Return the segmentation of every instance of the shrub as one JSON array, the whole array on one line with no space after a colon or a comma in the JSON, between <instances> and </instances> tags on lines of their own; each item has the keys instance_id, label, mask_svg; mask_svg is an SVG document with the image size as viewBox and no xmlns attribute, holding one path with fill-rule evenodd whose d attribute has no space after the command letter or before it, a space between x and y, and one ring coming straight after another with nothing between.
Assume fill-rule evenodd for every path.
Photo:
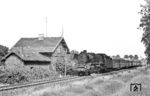
<instances>
[{"instance_id":1,"label":"shrub","mask_svg":"<svg viewBox=\"0 0 150 96\"><path fill-rule=\"evenodd\" d=\"M12 69L7 69L3 70L3 75L0 76L0 82L5 83L11 84L20 83L29 82L33 81L47 78L52 78L50 79L55 78L56 78L56 74L47 70L46 70L43 68L38 67L34 67L31 69L28 67L24 67L19 69L13 70L15 69L10 70Z\"/></svg>"},{"instance_id":2,"label":"shrub","mask_svg":"<svg viewBox=\"0 0 150 96\"><path fill-rule=\"evenodd\" d=\"M56 65L56 71L60 74L64 75L65 73L65 66L66 68L66 73L70 73L75 66L75 65L77 62L77 60L73 59L72 55L67 55L63 58L61 58L57 59L55 63L53 64Z\"/></svg>"},{"instance_id":3,"label":"shrub","mask_svg":"<svg viewBox=\"0 0 150 96\"><path fill-rule=\"evenodd\" d=\"M65 69L67 73L68 72L73 68L69 65L65 65L64 63L58 63L57 61L56 66L56 71L60 74L64 75L65 73ZM66 70L65 68L66 66Z\"/></svg>"},{"instance_id":4,"label":"shrub","mask_svg":"<svg viewBox=\"0 0 150 96\"><path fill-rule=\"evenodd\" d=\"M55 75L57 74L52 71L47 70L43 68L37 67L33 67L33 68L29 70L31 71L26 71L26 74L29 80L31 79L32 80L42 79L52 77L50 78L57 76Z\"/></svg>"}]
</instances>

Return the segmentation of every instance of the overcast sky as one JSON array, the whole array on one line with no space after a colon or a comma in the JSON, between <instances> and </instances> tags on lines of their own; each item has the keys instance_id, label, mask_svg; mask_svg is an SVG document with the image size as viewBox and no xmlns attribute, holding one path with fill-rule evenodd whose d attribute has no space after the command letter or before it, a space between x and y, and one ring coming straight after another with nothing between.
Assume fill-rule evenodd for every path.
<instances>
[{"instance_id":1,"label":"overcast sky","mask_svg":"<svg viewBox=\"0 0 150 96\"><path fill-rule=\"evenodd\" d=\"M80 51L85 49L90 52L105 53L112 56L113 55L119 54L122 56L125 54L137 54L144 57L144 46L141 42L142 32L137 29L140 19L140 15L136 13L140 10L140 0L1 0L0 3L0 44L7 46L10 48L22 37L37 37L41 33L45 33L46 28L45 19L46 15L48 19L48 30L47 37L61 36L62 27L61 27L63 23L64 29L64 37L70 49L74 49Z\"/></svg>"}]
</instances>

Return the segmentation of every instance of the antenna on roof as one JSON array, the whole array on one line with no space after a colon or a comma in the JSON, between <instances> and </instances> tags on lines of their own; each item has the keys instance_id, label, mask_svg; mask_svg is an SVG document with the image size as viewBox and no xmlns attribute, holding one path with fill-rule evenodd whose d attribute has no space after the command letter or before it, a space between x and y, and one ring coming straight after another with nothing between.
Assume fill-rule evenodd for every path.
<instances>
[{"instance_id":1,"label":"antenna on roof","mask_svg":"<svg viewBox=\"0 0 150 96\"><path fill-rule=\"evenodd\" d=\"M46 28L45 38L46 36L47 38L47 22L48 24L47 15L45 18Z\"/></svg>"},{"instance_id":2,"label":"antenna on roof","mask_svg":"<svg viewBox=\"0 0 150 96\"><path fill-rule=\"evenodd\" d=\"M62 32L61 37L63 37L64 32L64 28L62 23Z\"/></svg>"}]
</instances>

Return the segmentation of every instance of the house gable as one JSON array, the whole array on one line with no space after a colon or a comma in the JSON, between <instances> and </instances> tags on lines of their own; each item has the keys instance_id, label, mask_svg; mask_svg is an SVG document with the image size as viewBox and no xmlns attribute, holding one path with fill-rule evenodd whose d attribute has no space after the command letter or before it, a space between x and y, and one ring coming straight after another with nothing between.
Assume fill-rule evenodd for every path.
<instances>
[{"instance_id":1,"label":"house gable","mask_svg":"<svg viewBox=\"0 0 150 96\"><path fill-rule=\"evenodd\" d=\"M24 66L24 62L18 55L14 54L10 54L5 61L5 67L8 69L17 70L17 67L18 69L23 67Z\"/></svg>"},{"instance_id":2,"label":"house gable","mask_svg":"<svg viewBox=\"0 0 150 96\"><path fill-rule=\"evenodd\" d=\"M64 39L62 39L58 44L56 48L55 49L53 54L57 55L57 53L65 55L65 54L69 53L69 49Z\"/></svg>"},{"instance_id":3,"label":"house gable","mask_svg":"<svg viewBox=\"0 0 150 96\"><path fill-rule=\"evenodd\" d=\"M15 56L19 59L23 61L23 60L19 55L14 52L11 52L6 55L6 56L2 58L2 62L5 62L6 59L13 55L14 56Z\"/></svg>"}]
</instances>

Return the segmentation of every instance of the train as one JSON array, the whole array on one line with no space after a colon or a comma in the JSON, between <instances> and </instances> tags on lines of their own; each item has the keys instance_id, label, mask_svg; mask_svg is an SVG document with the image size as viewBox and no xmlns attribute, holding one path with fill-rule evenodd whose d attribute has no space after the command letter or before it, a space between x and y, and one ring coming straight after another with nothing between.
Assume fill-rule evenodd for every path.
<instances>
[{"instance_id":1,"label":"train","mask_svg":"<svg viewBox=\"0 0 150 96\"><path fill-rule=\"evenodd\" d=\"M76 58L78 62L75 67L70 70L69 70L68 74L82 76L91 75L89 74L97 73L95 74L100 73L109 72L114 70L118 70L126 68L129 68L141 66L141 61L139 60L126 60L122 58L112 58L109 56L105 54L101 53L90 53L85 50L81 52L79 53L81 54L78 54L77 58Z\"/></svg>"}]
</instances>

